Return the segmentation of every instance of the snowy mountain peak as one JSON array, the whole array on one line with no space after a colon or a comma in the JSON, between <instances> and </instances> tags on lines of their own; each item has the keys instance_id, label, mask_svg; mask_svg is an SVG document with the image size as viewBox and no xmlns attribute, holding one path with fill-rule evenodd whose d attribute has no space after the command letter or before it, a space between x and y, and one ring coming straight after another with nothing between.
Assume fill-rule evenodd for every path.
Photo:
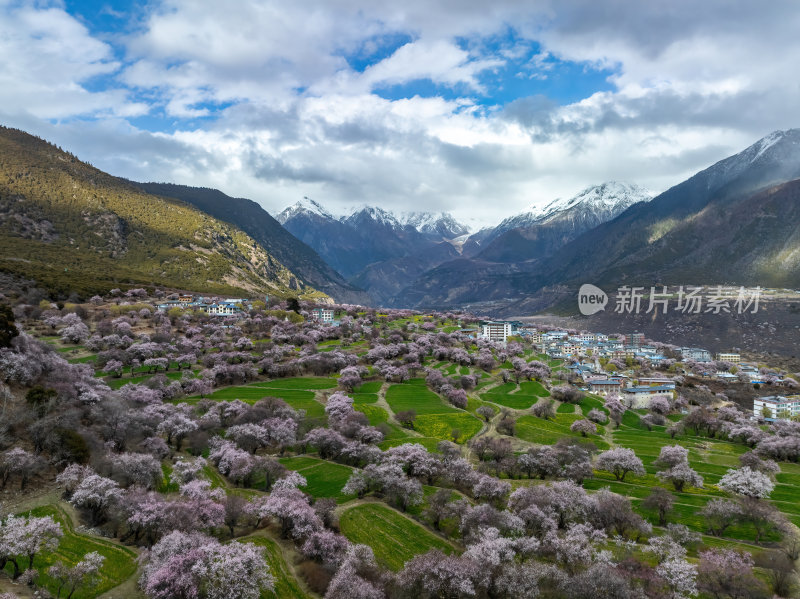
<instances>
[{"instance_id":1,"label":"snowy mountain peak","mask_svg":"<svg viewBox=\"0 0 800 599\"><path fill-rule=\"evenodd\" d=\"M401 213L398 218L402 224L413 227L419 232L426 235L434 236L438 236L444 239L451 239L462 236L470 232L470 228L457 220L450 214L446 212L439 212L439 213L420 211L413 211Z\"/></svg>"},{"instance_id":2,"label":"snowy mountain peak","mask_svg":"<svg viewBox=\"0 0 800 599\"><path fill-rule=\"evenodd\" d=\"M323 218L332 220L335 218L317 202L307 197L303 197L303 199L288 207L275 217L281 224L285 224L290 219L302 214L312 214Z\"/></svg>"},{"instance_id":3,"label":"snowy mountain peak","mask_svg":"<svg viewBox=\"0 0 800 599\"><path fill-rule=\"evenodd\" d=\"M620 212L632 204L643 201L649 201L654 196L647 190L634 184L610 181L603 184L587 187L575 196L567 200L557 199L542 207L532 207L528 214L537 222L545 222L564 212L580 208L585 210L604 211L616 211Z\"/></svg>"},{"instance_id":4,"label":"snowy mountain peak","mask_svg":"<svg viewBox=\"0 0 800 599\"><path fill-rule=\"evenodd\" d=\"M514 228L527 227L563 220L572 220L576 218L590 218L600 223L613 218L635 203L650 200L654 196L647 190L634 184L612 181L588 187L569 199L558 198L543 206L533 206L527 211L505 219L492 233L490 237L495 237Z\"/></svg>"},{"instance_id":5,"label":"snowy mountain peak","mask_svg":"<svg viewBox=\"0 0 800 599\"><path fill-rule=\"evenodd\" d=\"M374 221L384 226L396 229L402 228L401 224L395 216L390 212L379 207L365 205L353 211L349 216L342 217L341 221L347 223L356 224L360 221L367 219Z\"/></svg>"}]
</instances>

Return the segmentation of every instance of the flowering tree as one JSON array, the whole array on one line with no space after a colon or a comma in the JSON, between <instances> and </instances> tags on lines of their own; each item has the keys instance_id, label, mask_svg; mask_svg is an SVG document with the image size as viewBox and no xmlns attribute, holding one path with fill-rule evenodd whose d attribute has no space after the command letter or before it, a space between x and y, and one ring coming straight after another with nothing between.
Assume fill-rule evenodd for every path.
<instances>
[{"instance_id":1,"label":"flowering tree","mask_svg":"<svg viewBox=\"0 0 800 599\"><path fill-rule=\"evenodd\" d=\"M713 499L704 506L700 512L704 517L708 528L712 535L722 536L727 528L734 524L743 516L741 507L737 502L724 499Z\"/></svg>"},{"instance_id":2,"label":"flowering tree","mask_svg":"<svg viewBox=\"0 0 800 599\"><path fill-rule=\"evenodd\" d=\"M105 557L96 552L89 552L80 561L73 566L71 566L62 561L58 561L48 569L48 575L56 581L57 585L57 592L56 596L59 597L62 590L67 592L66 599L71 599L72 596L79 587L84 585L90 587L95 585L99 580L99 572L105 561Z\"/></svg>"},{"instance_id":3,"label":"flowering tree","mask_svg":"<svg viewBox=\"0 0 800 599\"><path fill-rule=\"evenodd\" d=\"M301 549L302 553L306 556L322 564L333 566L338 566L344 557L348 547L348 542L346 538L330 530L321 530L312 533L306 540Z\"/></svg>"},{"instance_id":4,"label":"flowering tree","mask_svg":"<svg viewBox=\"0 0 800 599\"><path fill-rule=\"evenodd\" d=\"M309 503L308 498L296 486L305 486L305 479L296 473L290 473L287 477L276 482L270 495L263 499L256 500L252 505L252 511L259 519L274 517L280 522L282 538L304 539L323 528L321 520Z\"/></svg>"},{"instance_id":5,"label":"flowering tree","mask_svg":"<svg viewBox=\"0 0 800 599\"><path fill-rule=\"evenodd\" d=\"M398 583L410 596L428 599L432 599L440 597L474 597L478 595L479 590L488 586L489 581L486 570L478 563L471 559L445 555L440 550L434 550L418 556L406 563L405 567L398 576Z\"/></svg>"},{"instance_id":6,"label":"flowering tree","mask_svg":"<svg viewBox=\"0 0 800 599\"><path fill-rule=\"evenodd\" d=\"M331 581L325 596L326 599L385 599L386 595L382 589L380 574L371 548L365 545L350 545L335 576Z\"/></svg>"},{"instance_id":7,"label":"flowering tree","mask_svg":"<svg viewBox=\"0 0 800 599\"><path fill-rule=\"evenodd\" d=\"M4 489L9 480L13 476L18 476L20 480L20 490L24 490L29 478L34 475L40 470L43 464L43 460L38 456L34 454L17 447L15 447L0 454L0 489Z\"/></svg>"},{"instance_id":8,"label":"flowering tree","mask_svg":"<svg viewBox=\"0 0 800 599\"><path fill-rule=\"evenodd\" d=\"M688 449L679 445L673 445L671 446L664 446L661 448L659 456L654 463L658 466L669 468L684 463L688 463Z\"/></svg>"},{"instance_id":9,"label":"flowering tree","mask_svg":"<svg viewBox=\"0 0 800 599\"><path fill-rule=\"evenodd\" d=\"M190 534L174 531L157 543L149 553L141 581L144 592L153 599L229 599L233 597L244 599L258 599L262 591L274 589L274 580L264 559L263 551L250 544L234 542L223 545L213 538L197 533Z\"/></svg>"},{"instance_id":10,"label":"flowering tree","mask_svg":"<svg viewBox=\"0 0 800 599\"><path fill-rule=\"evenodd\" d=\"M85 512L88 516L90 525L95 526L104 522L110 509L122 499L122 492L117 483L110 479L102 477L96 474L90 474L82 479L77 485L69 500L71 504Z\"/></svg>"},{"instance_id":11,"label":"flowering tree","mask_svg":"<svg viewBox=\"0 0 800 599\"><path fill-rule=\"evenodd\" d=\"M682 558L673 558L660 563L656 568L656 573L665 581L671 597L674 599L686 599L697 594L697 587L696 583L697 575L697 568Z\"/></svg>"},{"instance_id":12,"label":"flowering tree","mask_svg":"<svg viewBox=\"0 0 800 599\"><path fill-rule=\"evenodd\" d=\"M175 442L176 450L179 451L183 441L187 435L198 429L198 424L184 413L180 412L176 412L161 422L157 427L157 431L162 434L167 434L167 444Z\"/></svg>"},{"instance_id":13,"label":"flowering tree","mask_svg":"<svg viewBox=\"0 0 800 599\"><path fill-rule=\"evenodd\" d=\"M625 448L616 448L601 453L597 458L595 465L597 469L607 471L613 474L618 481L623 481L626 475L630 472L642 476L646 473L642 462L631 449Z\"/></svg>"},{"instance_id":14,"label":"flowering tree","mask_svg":"<svg viewBox=\"0 0 800 599\"><path fill-rule=\"evenodd\" d=\"M650 494L646 497L642 503L643 508L655 510L658 513L659 525L664 526L666 523L666 518L668 513L672 508L674 504L674 496L667 490L661 487L654 487Z\"/></svg>"},{"instance_id":15,"label":"flowering tree","mask_svg":"<svg viewBox=\"0 0 800 599\"><path fill-rule=\"evenodd\" d=\"M703 486L703 478L693 469L689 466L688 462L684 462L657 473L657 477L663 481L672 483L676 491L681 492L686 485L699 488Z\"/></svg>"},{"instance_id":16,"label":"flowering tree","mask_svg":"<svg viewBox=\"0 0 800 599\"><path fill-rule=\"evenodd\" d=\"M472 489L473 496L478 499L485 499L497 503L499 503L507 496L511 489L510 483L503 481L491 476L483 474L477 480Z\"/></svg>"},{"instance_id":17,"label":"flowering tree","mask_svg":"<svg viewBox=\"0 0 800 599\"><path fill-rule=\"evenodd\" d=\"M668 414L672 409L669 397L663 395L659 395L651 398L648 404L650 411L657 414L664 415Z\"/></svg>"},{"instance_id":18,"label":"flowering tree","mask_svg":"<svg viewBox=\"0 0 800 599\"><path fill-rule=\"evenodd\" d=\"M35 556L44 550L54 551L58 546L59 540L63 535L61 525L53 520L51 516L39 517L17 517L10 514L4 521L0 522L0 570L5 567L6 563L11 562L14 568L13 578L18 578L21 570L19 560L26 557L28 561L28 569L32 568Z\"/></svg>"},{"instance_id":19,"label":"flowering tree","mask_svg":"<svg viewBox=\"0 0 800 599\"><path fill-rule=\"evenodd\" d=\"M720 479L718 486L727 491L742 496L754 498L765 498L769 496L774 488L774 483L768 476L762 472L756 471L748 467L744 467L739 469L731 469Z\"/></svg>"},{"instance_id":20,"label":"flowering tree","mask_svg":"<svg viewBox=\"0 0 800 599\"><path fill-rule=\"evenodd\" d=\"M585 437L590 434L597 434L597 427L594 423L589 420L585 419L575 421L570 427L571 432L577 432Z\"/></svg>"},{"instance_id":21,"label":"flowering tree","mask_svg":"<svg viewBox=\"0 0 800 599\"><path fill-rule=\"evenodd\" d=\"M699 554L700 562L698 568L697 586L699 590L707 593L714 597L737 599L746 599L751 597L768 596L764 584L757 579L753 572L754 561L750 555L729 549L713 549Z\"/></svg>"},{"instance_id":22,"label":"flowering tree","mask_svg":"<svg viewBox=\"0 0 800 599\"><path fill-rule=\"evenodd\" d=\"M150 489L158 485L163 477L160 461L150 454L132 453L124 453L111 456L110 460L113 468L112 476L124 487L135 485Z\"/></svg>"}]
</instances>

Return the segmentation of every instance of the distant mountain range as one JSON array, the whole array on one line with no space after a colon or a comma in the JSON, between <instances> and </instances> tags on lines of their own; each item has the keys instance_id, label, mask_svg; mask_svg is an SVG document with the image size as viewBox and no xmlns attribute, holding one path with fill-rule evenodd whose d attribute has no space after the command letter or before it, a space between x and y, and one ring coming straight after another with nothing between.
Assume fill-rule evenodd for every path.
<instances>
[{"instance_id":1,"label":"distant mountain range","mask_svg":"<svg viewBox=\"0 0 800 599\"><path fill-rule=\"evenodd\" d=\"M64 299L73 293L85 296L115 287L153 285L211 293L259 295L264 294L321 296L304 278L285 267L273 252L241 229L183 202L150 194L128 181L108 175L53 145L19 130L0 127L0 272L19 281L32 281Z\"/></svg>"},{"instance_id":2,"label":"distant mountain range","mask_svg":"<svg viewBox=\"0 0 800 599\"><path fill-rule=\"evenodd\" d=\"M445 263L423 275L399 295L395 303L412 307L446 307L480 304L496 313L517 314L533 313L552 303L550 295L555 287L574 291L583 282L594 282L614 289L623 284L647 286L661 284L707 285L724 284L800 287L800 205L797 200L800 172L800 129L772 133L741 152L719 162L647 202L637 202L612 219L587 230L545 258L523 255L521 261L492 256L487 247L474 261L463 259Z\"/></svg>"},{"instance_id":3,"label":"distant mountain range","mask_svg":"<svg viewBox=\"0 0 800 599\"><path fill-rule=\"evenodd\" d=\"M452 240L467 233L468 229L446 213L411 212L397 215L375 206L363 206L342 217L335 217L318 202L305 198L278 214L277 219L293 235L313 248L332 267L348 279L350 283L367 291L373 304L388 305L402 289L428 270L443 262L457 257L461 254Z\"/></svg>"},{"instance_id":4,"label":"distant mountain range","mask_svg":"<svg viewBox=\"0 0 800 599\"><path fill-rule=\"evenodd\" d=\"M469 228L446 213L410 212L397 215L376 207L364 206L343 217L336 217L320 204L307 198L285 209L276 218L294 235L311 246L333 267L349 279L350 283L367 291L375 304L400 306L398 295L407 287L413 288L416 280L442 265L470 271L482 262L514 262L547 256L582 233L616 216L634 203L650 200L652 196L645 190L632 184L610 182L585 189L573 198L553 201L543 208L530 210L506 219L496 227L486 228L470 236Z\"/></svg>"},{"instance_id":5,"label":"distant mountain range","mask_svg":"<svg viewBox=\"0 0 800 599\"><path fill-rule=\"evenodd\" d=\"M117 285L154 285L220 293L327 294L338 301L397 307L436 308L476 307L495 314L528 315L570 297L581 283L590 282L613 289L619 286L743 284L800 288L800 130L776 131L737 154L715 164L656 197L637 185L612 181L584 189L571 199L559 199L505 219L499 225L474 232L446 212L393 213L376 206L362 206L343 216L335 216L314 200L304 198L273 218L255 202L210 189L158 183L134 183L108 175L44 141L14 129L0 127L0 272L45 286L58 295L94 292Z\"/></svg>"}]
</instances>

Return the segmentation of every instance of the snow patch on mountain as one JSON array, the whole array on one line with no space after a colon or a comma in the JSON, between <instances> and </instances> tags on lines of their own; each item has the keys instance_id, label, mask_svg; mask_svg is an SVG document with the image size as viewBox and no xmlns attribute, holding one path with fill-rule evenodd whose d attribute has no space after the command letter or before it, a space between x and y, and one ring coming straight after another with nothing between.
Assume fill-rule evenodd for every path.
<instances>
[{"instance_id":1,"label":"snow patch on mountain","mask_svg":"<svg viewBox=\"0 0 800 599\"><path fill-rule=\"evenodd\" d=\"M446 212L433 213L435 212L414 211L416 212L404 212L399 214L398 219L402 224L413 227L420 233L432 236L440 236L444 239L453 239L469 233L471 229L466 225L456 220L453 216Z\"/></svg>"},{"instance_id":2,"label":"snow patch on mountain","mask_svg":"<svg viewBox=\"0 0 800 599\"><path fill-rule=\"evenodd\" d=\"M570 199L558 198L543 206L533 206L527 211L508 218L501 222L492 234L492 238L515 228L545 224L559 220L566 220L578 215L596 215L598 224L615 217L630 206L638 202L649 201L653 196L648 190L635 184L612 181L588 187Z\"/></svg>"},{"instance_id":3,"label":"snow patch on mountain","mask_svg":"<svg viewBox=\"0 0 800 599\"><path fill-rule=\"evenodd\" d=\"M295 217L305 214L312 214L327 219L335 220L335 217L330 213L321 205L317 202L307 197L303 197L303 199L288 207L276 216L276 220L282 224Z\"/></svg>"}]
</instances>

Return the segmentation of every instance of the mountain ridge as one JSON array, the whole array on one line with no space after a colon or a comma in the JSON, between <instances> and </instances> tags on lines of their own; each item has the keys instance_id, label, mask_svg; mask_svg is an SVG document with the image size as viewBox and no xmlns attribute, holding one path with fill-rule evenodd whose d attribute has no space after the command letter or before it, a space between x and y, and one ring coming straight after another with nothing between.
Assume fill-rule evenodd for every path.
<instances>
[{"instance_id":1,"label":"mountain ridge","mask_svg":"<svg viewBox=\"0 0 800 599\"><path fill-rule=\"evenodd\" d=\"M759 212L752 207L761 205L757 195L800 178L800 130L794 129L769 134L743 150L704 169L646 203L633 204L613 219L583 233L547 259L501 264L479 260L473 277L463 263L442 264L405 289L399 298L397 305L450 307L478 302L490 302L498 313L524 314L526 310L540 310L547 306L547 290L557 286L574 288L587 281L608 285L637 283L646 285L681 281L690 271L679 265L682 257L691 255L683 245L693 243L709 252L714 251L713 259L703 260L704 271L694 271L693 276L703 277L706 284L724 276L734 283L756 281L756 272L764 274L764 268L757 272L750 263L732 261L714 239L726 239L732 229L745 237L735 242L751 256L758 255L758 247L766 248L779 243L792 247L799 216L789 210L786 226L775 227L770 231L755 227L762 237L748 241L746 228L720 217L734 208L742 222L753 223ZM790 265L785 273L769 277L771 281L800 286L800 272ZM693 220L704 223L707 229L701 232L691 226ZM792 202L786 202L783 209L791 210ZM694 254L697 259L703 255L701 248ZM694 285L699 281L682 281Z\"/></svg>"},{"instance_id":2,"label":"mountain ridge","mask_svg":"<svg viewBox=\"0 0 800 599\"><path fill-rule=\"evenodd\" d=\"M183 202L157 197L143 191L128 181L103 172L44 140L17 129L0 127L0 271L25 280L33 279L57 296L66 296L73 292L84 295L106 291L111 287L148 285L224 294L320 294L300 280L278 260L240 229L206 214Z\"/></svg>"},{"instance_id":3,"label":"mountain ridge","mask_svg":"<svg viewBox=\"0 0 800 599\"><path fill-rule=\"evenodd\" d=\"M325 293L341 303L366 303L369 299L364 291L351 285L322 259L312 248L295 237L255 201L249 199L231 197L216 189L193 187L168 183L134 183L139 187L150 193L183 201L216 218L240 228L258 242L306 284Z\"/></svg>"}]
</instances>

